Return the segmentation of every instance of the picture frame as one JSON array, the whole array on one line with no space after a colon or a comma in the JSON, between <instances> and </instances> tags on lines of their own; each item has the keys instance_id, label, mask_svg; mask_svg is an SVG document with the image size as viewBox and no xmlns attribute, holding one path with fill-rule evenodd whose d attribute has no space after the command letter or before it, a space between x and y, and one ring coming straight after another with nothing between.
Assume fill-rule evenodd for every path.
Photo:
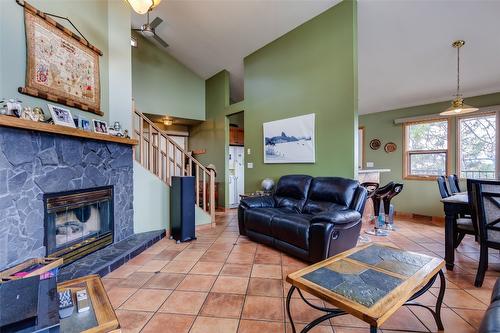
<instances>
[{"instance_id":1,"label":"picture frame","mask_svg":"<svg viewBox=\"0 0 500 333\"><path fill-rule=\"evenodd\" d=\"M75 124L71 113L70 110L62 107L50 104L48 104L48 108L51 114L54 124L68 127L75 128Z\"/></svg>"},{"instance_id":2,"label":"picture frame","mask_svg":"<svg viewBox=\"0 0 500 333\"><path fill-rule=\"evenodd\" d=\"M89 119L80 116L79 119L79 128L85 131L92 131L91 127L91 123Z\"/></svg>"},{"instance_id":3,"label":"picture frame","mask_svg":"<svg viewBox=\"0 0 500 333\"><path fill-rule=\"evenodd\" d=\"M103 134L107 135L109 134L107 124L105 121L100 120L96 119L92 119L93 127L95 133Z\"/></svg>"},{"instance_id":4,"label":"picture frame","mask_svg":"<svg viewBox=\"0 0 500 333\"><path fill-rule=\"evenodd\" d=\"M315 163L315 113L304 115L263 123L263 129L264 163L268 164L289 163Z\"/></svg>"}]
</instances>

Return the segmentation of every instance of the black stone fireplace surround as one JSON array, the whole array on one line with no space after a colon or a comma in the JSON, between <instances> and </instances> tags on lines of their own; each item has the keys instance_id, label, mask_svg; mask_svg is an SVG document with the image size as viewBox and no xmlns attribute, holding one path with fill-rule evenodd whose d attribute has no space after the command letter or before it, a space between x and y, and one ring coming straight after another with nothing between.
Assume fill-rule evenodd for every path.
<instances>
[{"instance_id":1,"label":"black stone fireplace surround","mask_svg":"<svg viewBox=\"0 0 500 333\"><path fill-rule=\"evenodd\" d=\"M0 270L18 263L28 258L46 256L48 252L44 242L44 196L53 193L83 190L108 186L113 188L113 199L112 208L114 224L112 233L115 242L120 242L133 234L133 166L132 145L87 139L6 127L0 127Z\"/></svg>"}]
</instances>

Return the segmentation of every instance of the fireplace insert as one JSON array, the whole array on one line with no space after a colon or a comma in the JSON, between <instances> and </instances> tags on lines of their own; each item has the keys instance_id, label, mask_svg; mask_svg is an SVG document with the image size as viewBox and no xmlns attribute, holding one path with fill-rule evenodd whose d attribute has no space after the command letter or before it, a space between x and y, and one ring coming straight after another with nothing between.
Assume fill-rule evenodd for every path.
<instances>
[{"instance_id":1,"label":"fireplace insert","mask_svg":"<svg viewBox=\"0 0 500 333\"><path fill-rule=\"evenodd\" d=\"M84 256L113 243L114 214L113 209L113 186L102 187L65 192L44 194L45 226L45 243L48 257L54 257L63 258L66 265Z\"/></svg>"}]
</instances>

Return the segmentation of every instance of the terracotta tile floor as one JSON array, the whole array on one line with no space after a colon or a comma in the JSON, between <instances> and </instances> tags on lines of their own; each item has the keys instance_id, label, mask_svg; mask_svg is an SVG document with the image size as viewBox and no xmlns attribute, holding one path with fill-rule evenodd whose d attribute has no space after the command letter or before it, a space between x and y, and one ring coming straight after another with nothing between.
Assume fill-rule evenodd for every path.
<instances>
[{"instance_id":1,"label":"terracotta tile floor","mask_svg":"<svg viewBox=\"0 0 500 333\"><path fill-rule=\"evenodd\" d=\"M178 244L165 238L103 279L113 305L116 309L124 333L133 332L250 333L291 332L284 308L285 297L290 285L283 281L287 274L306 266L301 261L268 247L239 236L235 211L218 214L216 228L197 231L198 240L190 243ZM456 265L453 272L446 272L447 286L442 313L446 332L460 333L476 331L488 303L492 287L500 271L500 254L496 251L490 252L490 267L482 288L475 288L473 284L478 260L478 248L472 237L467 236L456 252ZM381 241L406 249L440 257L444 256L444 227L416 220L412 221L399 219L396 224L399 228L388 237L382 238L371 237L371 241ZM402 307L382 327L381 332L437 332L433 318L427 310L414 307L410 308ZM368 325L347 314L325 322L310 332L349 333L368 332ZM292 315L299 329L318 315L317 311L308 307L299 299L292 299ZM419 299L423 304L435 305L438 288L433 288ZM323 306L323 302L309 295L312 303Z\"/></svg>"}]
</instances>

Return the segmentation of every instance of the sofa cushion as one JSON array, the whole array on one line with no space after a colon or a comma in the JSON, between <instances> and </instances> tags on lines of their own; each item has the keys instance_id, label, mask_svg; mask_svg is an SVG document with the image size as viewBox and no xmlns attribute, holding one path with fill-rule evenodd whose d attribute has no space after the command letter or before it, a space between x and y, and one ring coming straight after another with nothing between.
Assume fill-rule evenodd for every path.
<instances>
[{"instance_id":1,"label":"sofa cushion","mask_svg":"<svg viewBox=\"0 0 500 333\"><path fill-rule=\"evenodd\" d=\"M484 316L481 322L478 332L481 333L500 333L500 301L496 301L490 305L486 311Z\"/></svg>"},{"instance_id":2,"label":"sofa cushion","mask_svg":"<svg viewBox=\"0 0 500 333\"><path fill-rule=\"evenodd\" d=\"M312 180L312 176L302 175L287 175L289 176L284 176L279 179L274 195L276 207L282 207L292 209L299 213L302 211L304 204L307 198L310 185Z\"/></svg>"},{"instance_id":3,"label":"sofa cushion","mask_svg":"<svg viewBox=\"0 0 500 333\"><path fill-rule=\"evenodd\" d=\"M500 301L500 278L498 278L493 288L491 296L491 303L498 301Z\"/></svg>"},{"instance_id":4,"label":"sofa cushion","mask_svg":"<svg viewBox=\"0 0 500 333\"><path fill-rule=\"evenodd\" d=\"M312 215L304 214L281 214L273 217L271 228L273 237L277 239L305 250L309 250L309 232L310 222L312 218Z\"/></svg>"},{"instance_id":5,"label":"sofa cushion","mask_svg":"<svg viewBox=\"0 0 500 333\"><path fill-rule=\"evenodd\" d=\"M272 236L271 225L274 216L293 212L289 209L285 208L255 208L251 209L247 209L244 214L245 214L245 225L246 229L264 234L265 235Z\"/></svg>"},{"instance_id":6,"label":"sofa cushion","mask_svg":"<svg viewBox=\"0 0 500 333\"><path fill-rule=\"evenodd\" d=\"M307 214L317 214L324 211L331 210L345 209L350 206L356 191L359 185L358 181L339 177L318 177L313 179L311 183L307 200L302 211Z\"/></svg>"}]
</instances>

